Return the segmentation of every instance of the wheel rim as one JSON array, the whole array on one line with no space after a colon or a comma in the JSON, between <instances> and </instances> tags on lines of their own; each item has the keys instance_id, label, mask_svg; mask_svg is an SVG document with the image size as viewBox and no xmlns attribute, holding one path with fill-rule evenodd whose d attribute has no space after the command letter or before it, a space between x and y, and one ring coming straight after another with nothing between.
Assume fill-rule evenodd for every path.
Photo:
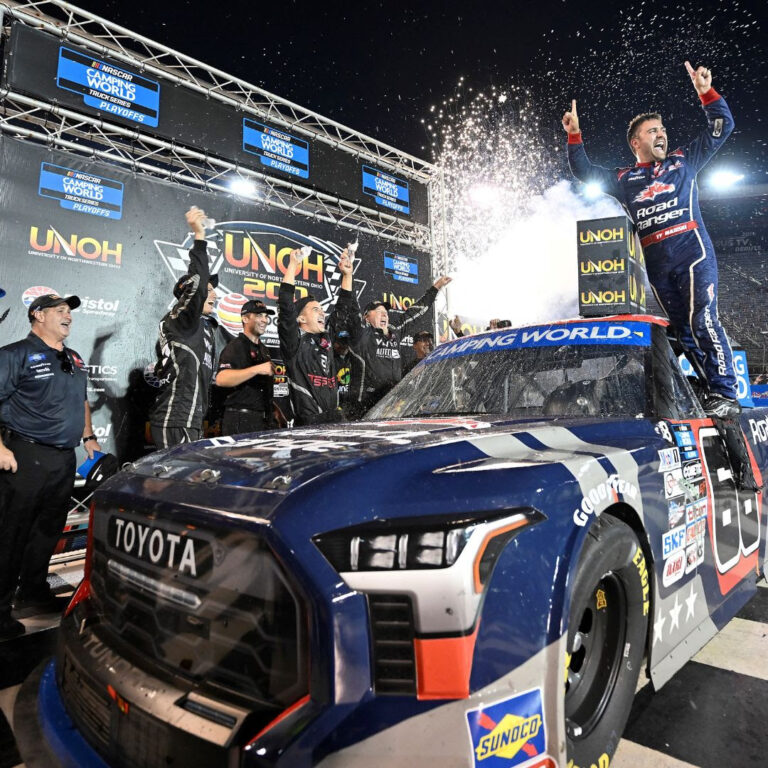
<instances>
[{"instance_id":1,"label":"wheel rim","mask_svg":"<svg viewBox=\"0 0 768 768\"><path fill-rule=\"evenodd\" d=\"M568 665L566 671L565 712L568 735L571 739L585 738L591 732L600 720L612 695L620 669L626 634L627 603L624 589L619 578L612 572L603 576L593 591L573 632L569 631Z\"/></svg>"}]
</instances>

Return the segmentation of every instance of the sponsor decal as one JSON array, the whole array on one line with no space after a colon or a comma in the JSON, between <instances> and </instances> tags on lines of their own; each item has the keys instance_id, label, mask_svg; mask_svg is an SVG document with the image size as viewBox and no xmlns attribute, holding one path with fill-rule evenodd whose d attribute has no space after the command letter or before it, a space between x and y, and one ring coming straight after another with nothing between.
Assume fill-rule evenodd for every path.
<instances>
[{"instance_id":1,"label":"sponsor decal","mask_svg":"<svg viewBox=\"0 0 768 768\"><path fill-rule=\"evenodd\" d=\"M763 419L749 419L750 430L753 442L762 443L768 442L768 417L764 417Z\"/></svg>"},{"instance_id":2,"label":"sponsor decal","mask_svg":"<svg viewBox=\"0 0 768 768\"><path fill-rule=\"evenodd\" d=\"M474 765L490 768L511 768L522 765L533 758L543 754L545 750L545 733L541 689L537 688L496 703L466 712Z\"/></svg>"},{"instance_id":3,"label":"sponsor decal","mask_svg":"<svg viewBox=\"0 0 768 768\"><path fill-rule=\"evenodd\" d=\"M706 519L702 518L694 521L693 523L686 525L686 546L691 544L695 540L699 538L704 538L706 531Z\"/></svg>"},{"instance_id":4,"label":"sponsor decal","mask_svg":"<svg viewBox=\"0 0 768 768\"><path fill-rule=\"evenodd\" d=\"M638 231L642 231L654 225L660 225L681 217L688 211L687 207L678 208L678 198L676 197L669 200L653 205L636 209L636 217L638 218L637 227Z\"/></svg>"},{"instance_id":5,"label":"sponsor decal","mask_svg":"<svg viewBox=\"0 0 768 768\"><path fill-rule=\"evenodd\" d=\"M724 120L723 118L716 118L713 122L712 136L715 138L721 137L723 132Z\"/></svg>"},{"instance_id":6,"label":"sponsor decal","mask_svg":"<svg viewBox=\"0 0 768 768\"><path fill-rule=\"evenodd\" d=\"M573 520L576 525L583 526L587 523L590 515L596 514L609 504L619 501L619 495L625 498L637 499L639 494L637 487L632 483L621 478L613 473L604 482L590 489L585 495L579 507L573 512Z\"/></svg>"},{"instance_id":7,"label":"sponsor decal","mask_svg":"<svg viewBox=\"0 0 768 768\"><path fill-rule=\"evenodd\" d=\"M682 495L685 492L681 482L682 480L682 469L675 469L664 474L664 484L665 498L669 499L670 498Z\"/></svg>"},{"instance_id":8,"label":"sponsor decal","mask_svg":"<svg viewBox=\"0 0 768 768\"><path fill-rule=\"evenodd\" d=\"M121 182L49 163L43 162L41 166L38 192L40 196L58 200L61 208L110 219L122 219L123 194L124 188Z\"/></svg>"},{"instance_id":9,"label":"sponsor decal","mask_svg":"<svg viewBox=\"0 0 768 768\"><path fill-rule=\"evenodd\" d=\"M686 563L686 556L684 551L679 550L664 561L663 569L662 582L664 587L668 587L682 578L685 573Z\"/></svg>"},{"instance_id":10,"label":"sponsor decal","mask_svg":"<svg viewBox=\"0 0 768 768\"><path fill-rule=\"evenodd\" d=\"M181 575L198 576L198 565L201 561L202 549L208 545L205 541L187 535L187 531L177 534L163 529L121 518L113 515L108 522L108 543L111 548L139 560L159 567L177 571Z\"/></svg>"},{"instance_id":11,"label":"sponsor decal","mask_svg":"<svg viewBox=\"0 0 768 768\"><path fill-rule=\"evenodd\" d=\"M366 165L362 165L362 190L364 194L374 197L375 202L379 205L404 214L410 214L410 195L408 182L395 176Z\"/></svg>"},{"instance_id":12,"label":"sponsor decal","mask_svg":"<svg viewBox=\"0 0 768 768\"><path fill-rule=\"evenodd\" d=\"M667 194L675 191L675 185L654 181L639 192L633 200L633 202L643 202L649 200L653 200L658 196L662 194ZM639 211L637 215L641 215ZM645 211L646 209L639 209Z\"/></svg>"},{"instance_id":13,"label":"sponsor decal","mask_svg":"<svg viewBox=\"0 0 768 768\"><path fill-rule=\"evenodd\" d=\"M671 529L678 525L686 512L686 508L682 503L671 500L669 501L668 522L668 528Z\"/></svg>"},{"instance_id":14,"label":"sponsor decal","mask_svg":"<svg viewBox=\"0 0 768 768\"><path fill-rule=\"evenodd\" d=\"M685 551L686 562L685 573L689 573L696 568L703 562L704 556L704 546L703 539L700 539L688 546Z\"/></svg>"},{"instance_id":15,"label":"sponsor decal","mask_svg":"<svg viewBox=\"0 0 768 768\"><path fill-rule=\"evenodd\" d=\"M620 226L618 227L606 228L593 230L589 229L579 231L579 243L583 245L623 241L625 238L625 228Z\"/></svg>"},{"instance_id":16,"label":"sponsor decal","mask_svg":"<svg viewBox=\"0 0 768 768\"><path fill-rule=\"evenodd\" d=\"M310 172L310 146L308 141L298 138L287 133L248 118L243 118L243 151L259 156L261 165L269 168L276 169L303 179L309 178Z\"/></svg>"},{"instance_id":17,"label":"sponsor decal","mask_svg":"<svg viewBox=\"0 0 768 768\"><path fill-rule=\"evenodd\" d=\"M695 445L695 442L692 433L689 431L682 431L678 429L675 429L675 440L679 447L691 447Z\"/></svg>"},{"instance_id":18,"label":"sponsor decal","mask_svg":"<svg viewBox=\"0 0 768 768\"><path fill-rule=\"evenodd\" d=\"M686 532L686 525L681 525L667 532L662 535L662 556L665 560L671 555L683 548L685 546Z\"/></svg>"},{"instance_id":19,"label":"sponsor decal","mask_svg":"<svg viewBox=\"0 0 768 768\"><path fill-rule=\"evenodd\" d=\"M686 520L686 524L689 525L695 521L705 518L707 513L707 499L703 498L685 505Z\"/></svg>"},{"instance_id":20,"label":"sponsor decal","mask_svg":"<svg viewBox=\"0 0 768 768\"><path fill-rule=\"evenodd\" d=\"M659 472L662 472L680 468L681 464L680 452L678 447L660 449L658 452L659 460Z\"/></svg>"},{"instance_id":21,"label":"sponsor decal","mask_svg":"<svg viewBox=\"0 0 768 768\"><path fill-rule=\"evenodd\" d=\"M579 261L580 274L586 275L599 274L624 274L626 262L624 258L614 258L612 259L604 259L595 261L587 259Z\"/></svg>"},{"instance_id":22,"label":"sponsor decal","mask_svg":"<svg viewBox=\"0 0 768 768\"><path fill-rule=\"evenodd\" d=\"M594 291L580 291L580 304L585 305L603 305L624 304L627 299L627 294L625 290L604 290Z\"/></svg>"},{"instance_id":23,"label":"sponsor decal","mask_svg":"<svg viewBox=\"0 0 768 768\"><path fill-rule=\"evenodd\" d=\"M414 284L418 284L419 278L418 260L414 258L398 254L392 252L384 251L384 271L396 281Z\"/></svg>"},{"instance_id":24,"label":"sponsor decal","mask_svg":"<svg viewBox=\"0 0 768 768\"><path fill-rule=\"evenodd\" d=\"M160 87L159 83L127 70L90 57L82 53L62 46L59 50L59 54L56 84L59 88L82 95L84 104L102 112L132 121L154 127L158 125L160 98Z\"/></svg>"},{"instance_id":25,"label":"sponsor decal","mask_svg":"<svg viewBox=\"0 0 768 768\"><path fill-rule=\"evenodd\" d=\"M40 228L34 225L30 227L29 247L29 255L41 255L51 259L63 260L79 263L90 263L98 266L114 268L120 268L122 261L122 243L115 243L89 236L85 236L75 233L66 236L50 225L43 236Z\"/></svg>"},{"instance_id":26,"label":"sponsor decal","mask_svg":"<svg viewBox=\"0 0 768 768\"><path fill-rule=\"evenodd\" d=\"M617 345L648 346L650 342L650 326L645 323L630 321L619 324L595 321L558 325L535 326L518 329L502 330L466 339L460 339L440 345L424 362L429 365L442 359L478 353L491 352L496 350L548 346L577 345Z\"/></svg>"},{"instance_id":27,"label":"sponsor decal","mask_svg":"<svg viewBox=\"0 0 768 768\"><path fill-rule=\"evenodd\" d=\"M702 476L702 465L700 460L687 461L682 467L682 474L684 479L691 480L698 478Z\"/></svg>"},{"instance_id":28,"label":"sponsor decal","mask_svg":"<svg viewBox=\"0 0 768 768\"><path fill-rule=\"evenodd\" d=\"M643 591L643 611L644 615L648 615L649 609L649 577L646 562L641 548L639 546L633 556L633 562L638 570L641 580L641 584Z\"/></svg>"}]
</instances>

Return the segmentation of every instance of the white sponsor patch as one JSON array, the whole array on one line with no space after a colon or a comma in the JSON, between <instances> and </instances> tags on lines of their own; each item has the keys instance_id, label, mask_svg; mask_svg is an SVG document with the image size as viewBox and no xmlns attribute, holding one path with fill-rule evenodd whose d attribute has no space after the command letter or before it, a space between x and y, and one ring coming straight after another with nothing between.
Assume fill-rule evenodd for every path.
<instances>
[{"instance_id":1,"label":"white sponsor patch","mask_svg":"<svg viewBox=\"0 0 768 768\"><path fill-rule=\"evenodd\" d=\"M664 561L662 581L664 587L668 587L682 578L685 572L686 562L686 556L684 551L680 550Z\"/></svg>"},{"instance_id":2,"label":"white sponsor patch","mask_svg":"<svg viewBox=\"0 0 768 768\"><path fill-rule=\"evenodd\" d=\"M679 448L674 447L658 450L659 462L659 471L662 472L680 468L681 462Z\"/></svg>"}]
</instances>

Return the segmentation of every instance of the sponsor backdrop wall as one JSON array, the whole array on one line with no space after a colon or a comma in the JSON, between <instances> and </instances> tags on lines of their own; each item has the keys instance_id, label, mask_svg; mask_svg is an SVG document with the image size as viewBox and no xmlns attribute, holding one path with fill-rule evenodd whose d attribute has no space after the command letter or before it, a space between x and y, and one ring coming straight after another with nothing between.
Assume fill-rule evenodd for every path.
<instances>
[{"instance_id":1,"label":"sponsor backdrop wall","mask_svg":"<svg viewBox=\"0 0 768 768\"><path fill-rule=\"evenodd\" d=\"M152 370L158 321L173 303L172 288L177 278L186 271L191 240L183 214L194 203L218 222L209 239L209 254L220 277L216 315L222 330L234 334L241 330L239 308L249 298L259 298L274 307L290 249L304 245L314 247L296 284L300 292L310 292L328 308L340 282L338 255L355 234L350 230L224 195L203 192L128 173L119 168L1 136L0 141L0 287L7 293L0 301L0 345L9 343L29 333L26 308L39 293L78 294L84 303L76 312L68 345L78 351L90 366L89 398L94 412L94 423L103 448L128 461L146 450L146 414L155 394ZM404 309L423 294L433 281L428 254L364 234L359 239L354 284L361 306L374 298L390 301L396 309ZM265 339L278 363L275 393L282 397L288 393L277 347L276 326L272 318ZM421 319L413 330L431 328L432 314Z\"/></svg>"}]
</instances>

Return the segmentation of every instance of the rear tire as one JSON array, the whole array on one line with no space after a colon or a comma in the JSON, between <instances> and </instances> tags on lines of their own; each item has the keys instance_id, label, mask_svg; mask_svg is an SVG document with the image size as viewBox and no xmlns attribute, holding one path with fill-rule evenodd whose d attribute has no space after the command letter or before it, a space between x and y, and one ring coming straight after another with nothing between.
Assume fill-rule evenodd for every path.
<instances>
[{"instance_id":1,"label":"rear tire","mask_svg":"<svg viewBox=\"0 0 768 768\"><path fill-rule=\"evenodd\" d=\"M617 747L629 715L643 659L648 626L649 579L644 557L637 538L629 526L603 513L591 527L582 551L572 589L568 633L565 702L568 766L584 768L606 768Z\"/></svg>"}]
</instances>

